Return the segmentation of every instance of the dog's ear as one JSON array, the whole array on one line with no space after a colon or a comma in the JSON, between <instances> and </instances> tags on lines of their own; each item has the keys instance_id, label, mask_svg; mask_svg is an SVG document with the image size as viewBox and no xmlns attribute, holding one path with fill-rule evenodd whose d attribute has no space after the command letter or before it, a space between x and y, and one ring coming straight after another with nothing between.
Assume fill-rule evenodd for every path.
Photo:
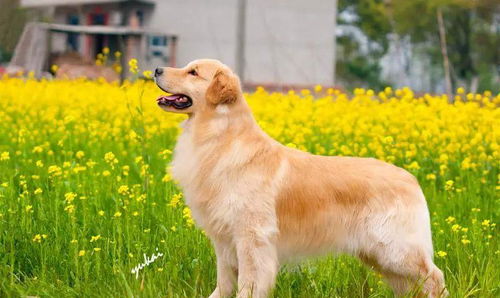
<instances>
[{"instance_id":1,"label":"dog's ear","mask_svg":"<svg viewBox=\"0 0 500 298\"><path fill-rule=\"evenodd\" d=\"M206 92L206 99L209 103L213 105L224 104L229 104L235 102L241 94L240 82L237 76L231 73L226 70L219 69L215 74Z\"/></svg>"}]
</instances>

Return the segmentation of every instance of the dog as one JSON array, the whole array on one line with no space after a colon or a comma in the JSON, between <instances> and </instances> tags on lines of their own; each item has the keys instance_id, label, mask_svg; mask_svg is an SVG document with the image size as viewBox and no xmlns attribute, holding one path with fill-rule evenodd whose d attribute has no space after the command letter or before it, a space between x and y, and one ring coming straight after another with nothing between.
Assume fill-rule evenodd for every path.
<instances>
[{"instance_id":1,"label":"dog","mask_svg":"<svg viewBox=\"0 0 500 298\"><path fill-rule=\"evenodd\" d=\"M404 295L419 285L420 294L429 297L447 296L442 271L434 264L429 212L424 195L415 177L399 167L371 158L319 156L286 147L271 138L258 126L244 97L239 79L230 68L216 60L202 59L193 61L183 68L157 67L154 75L157 86L171 95L163 95L156 100L159 107L168 112L188 114L188 119L182 123L183 130L175 147L172 164L172 174L179 183L196 222L212 241L217 259L217 285L210 298L231 296L237 283L237 297L267 297L273 286L281 264L298 258L335 252L351 254L382 274L397 295Z\"/></svg>"}]
</instances>

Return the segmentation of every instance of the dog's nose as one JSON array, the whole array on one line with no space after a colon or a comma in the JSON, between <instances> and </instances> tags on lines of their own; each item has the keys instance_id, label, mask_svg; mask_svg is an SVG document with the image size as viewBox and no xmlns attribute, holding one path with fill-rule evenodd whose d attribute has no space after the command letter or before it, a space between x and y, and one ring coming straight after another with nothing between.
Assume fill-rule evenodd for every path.
<instances>
[{"instance_id":1,"label":"dog's nose","mask_svg":"<svg viewBox=\"0 0 500 298\"><path fill-rule=\"evenodd\" d=\"M155 71L155 77L157 77L163 74L164 71L163 68L156 68Z\"/></svg>"}]
</instances>

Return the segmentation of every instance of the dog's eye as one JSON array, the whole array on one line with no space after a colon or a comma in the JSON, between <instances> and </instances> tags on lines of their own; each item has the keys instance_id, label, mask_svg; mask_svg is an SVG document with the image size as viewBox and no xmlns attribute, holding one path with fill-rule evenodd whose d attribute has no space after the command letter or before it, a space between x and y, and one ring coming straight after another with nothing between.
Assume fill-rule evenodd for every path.
<instances>
[{"instance_id":1,"label":"dog's eye","mask_svg":"<svg viewBox=\"0 0 500 298\"><path fill-rule=\"evenodd\" d=\"M198 75L195 69L193 69L189 71L188 74L195 76L197 76Z\"/></svg>"}]
</instances>

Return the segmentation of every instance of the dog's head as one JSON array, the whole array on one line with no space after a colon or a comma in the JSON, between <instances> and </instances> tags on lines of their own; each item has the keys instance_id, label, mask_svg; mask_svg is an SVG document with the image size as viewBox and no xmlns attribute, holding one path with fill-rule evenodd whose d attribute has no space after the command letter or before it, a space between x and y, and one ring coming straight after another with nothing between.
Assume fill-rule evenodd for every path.
<instances>
[{"instance_id":1,"label":"dog's head","mask_svg":"<svg viewBox=\"0 0 500 298\"><path fill-rule=\"evenodd\" d=\"M222 104L232 104L241 99L241 88L239 79L227 66L216 60L206 59L193 61L183 68L177 68L163 67L155 69L155 81L159 88L168 93L173 94L159 97L157 100L159 106L163 109L169 112L173 112L190 114L209 109L213 109Z\"/></svg>"}]
</instances>

